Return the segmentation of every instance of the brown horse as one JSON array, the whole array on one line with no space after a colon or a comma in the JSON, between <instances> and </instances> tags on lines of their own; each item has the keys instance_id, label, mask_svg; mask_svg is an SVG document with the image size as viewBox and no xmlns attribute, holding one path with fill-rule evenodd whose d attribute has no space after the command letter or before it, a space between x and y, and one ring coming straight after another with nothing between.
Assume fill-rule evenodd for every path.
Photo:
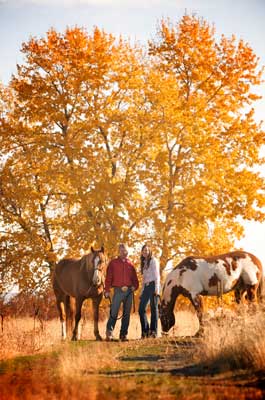
<instances>
[{"instance_id":1,"label":"brown horse","mask_svg":"<svg viewBox=\"0 0 265 400\"><path fill-rule=\"evenodd\" d=\"M74 329L72 335L72 340L79 340L79 334L78 325L81 318L81 310L84 299L91 298L93 303L94 325L94 333L97 340L102 340L98 329L99 309L99 305L102 299L104 286L106 265L103 246L100 250L95 250L91 246L91 253L85 255L80 259L63 259L56 265L53 278L53 287L56 298L60 319L62 326L62 338L66 339L66 326L68 331L73 325L73 319L75 319Z\"/></svg>"},{"instance_id":2,"label":"brown horse","mask_svg":"<svg viewBox=\"0 0 265 400\"><path fill-rule=\"evenodd\" d=\"M175 324L174 307L177 298L180 294L189 299L193 305L197 314L200 324L199 334L203 331L202 326L203 309L201 296L219 296L234 290L236 300L239 304L244 298L250 302L256 302L257 298L262 298L263 271L261 261L252 254L242 251L235 251L213 257L189 257L183 260L167 275L163 289L159 310L162 328L162 332L166 332Z\"/></svg>"}]
</instances>

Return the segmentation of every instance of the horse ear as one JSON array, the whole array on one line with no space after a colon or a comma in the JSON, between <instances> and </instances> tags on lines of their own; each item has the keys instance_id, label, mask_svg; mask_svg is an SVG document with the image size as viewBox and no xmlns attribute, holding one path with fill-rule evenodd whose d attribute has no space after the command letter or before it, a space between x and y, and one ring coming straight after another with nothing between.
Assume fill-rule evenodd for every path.
<instances>
[{"instance_id":1,"label":"horse ear","mask_svg":"<svg viewBox=\"0 0 265 400\"><path fill-rule=\"evenodd\" d=\"M101 250L100 250L103 254L104 252L104 246L101 246Z\"/></svg>"},{"instance_id":2,"label":"horse ear","mask_svg":"<svg viewBox=\"0 0 265 400\"><path fill-rule=\"evenodd\" d=\"M93 246L91 246L91 250L93 254L95 252Z\"/></svg>"}]
</instances>

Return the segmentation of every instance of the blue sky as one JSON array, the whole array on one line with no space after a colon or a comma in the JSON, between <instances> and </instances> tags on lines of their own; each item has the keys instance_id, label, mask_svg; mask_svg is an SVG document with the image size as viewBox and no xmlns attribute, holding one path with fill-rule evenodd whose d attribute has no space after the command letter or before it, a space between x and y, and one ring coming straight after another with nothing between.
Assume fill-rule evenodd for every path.
<instances>
[{"instance_id":1,"label":"blue sky","mask_svg":"<svg viewBox=\"0 0 265 400\"><path fill-rule=\"evenodd\" d=\"M24 62L20 50L22 42L29 40L30 36L39 37L44 36L48 29L53 27L59 31L64 31L67 26L78 26L86 28L89 33L95 25L107 32L128 37L133 41L139 41L144 44L155 35L157 23L160 19L169 17L173 21L178 21L184 13L194 13L204 18L211 24L215 25L217 37L223 34L230 37L233 33L237 38L241 38L249 44L260 58L260 65L265 65L265 0L0 0L0 81L7 85L12 73L16 72L16 64ZM265 224L246 223L246 236L239 244L247 250L254 252L265 263ZM265 119L265 97L255 107L257 120ZM265 96L265 84L258 90L260 94Z\"/></svg>"}]
</instances>

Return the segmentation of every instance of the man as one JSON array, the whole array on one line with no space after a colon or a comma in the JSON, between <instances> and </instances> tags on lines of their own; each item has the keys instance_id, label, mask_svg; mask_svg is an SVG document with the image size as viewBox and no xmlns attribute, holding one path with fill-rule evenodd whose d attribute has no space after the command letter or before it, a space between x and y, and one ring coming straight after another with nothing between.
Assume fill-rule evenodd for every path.
<instances>
[{"instance_id":1,"label":"man","mask_svg":"<svg viewBox=\"0 0 265 400\"><path fill-rule=\"evenodd\" d=\"M115 327L120 306L123 302L123 312L121 324L120 335L121 341L128 341L127 336L130 319L130 315L133 297L133 292L138 289L139 284L135 269L131 261L127 258L128 252L126 245L120 244L118 248L119 255L116 259L111 260L107 268L107 271L105 283L105 297L110 299L110 288L114 287L114 294L110 310L110 315L106 329L106 340L109 341L113 340L113 331Z\"/></svg>"}]
</instances>

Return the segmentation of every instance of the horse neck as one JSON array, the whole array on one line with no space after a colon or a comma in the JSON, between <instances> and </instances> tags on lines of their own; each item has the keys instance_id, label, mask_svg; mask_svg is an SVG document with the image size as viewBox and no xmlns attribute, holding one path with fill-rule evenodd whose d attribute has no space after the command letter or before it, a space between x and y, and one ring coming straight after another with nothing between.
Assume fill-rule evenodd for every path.
<instances>
[{"instance_id":1,"label":"horse neck","mask_svg":"<svg viewBox=\"0 0 265 400\"><path fill-rule=\"evenodd\" d=\"M102 278L99 278L99 271L97 265L95 269L95 267L93 262L93 258L95 257L99 257L99 255L94 255L90 253L88 254L82 258L83 262L83 267L86 272L89 276L93 284L98 285L100 284L99 281L102 281Z\"/></svg>"},{"instance_id":2,"label":"horse neck","mask_svg":"<svg viewBox=\"0 0 265 400\"><path fill-rule=\"evenodd\" d=\"M167 310L171 312L172 311L173 313L174 308L178 295L179 294L175 294L175 293L172 289L171 296L169 302L166 302L164 299L164 303L166 306Z\"/></svg>"},{"instance_id":3,"label":"horse neck","mask_svg":"<svg viewBox=\"0 0 265 400\"><path fill-rule=\"evenodd\" d=\"M173 291L172 289L171 298L171 299L169 303L168 302L168 306L170 310L171 311L173 312L175 305L177 299L180 293L175 293L174 289Z\"/></svg>"},{"instance_id":4,"label":"horse neck","mask_svg":"<svg viewBox=\"0 0 265 400\"><path fill-rule=\"evenodd\" d=\"M91 263L91 259L90 254L86 254L88 255L83 256L81 260L81 269L87 273L92 272L93 270L93 265Z\"/></svg>"}]
</instances>

